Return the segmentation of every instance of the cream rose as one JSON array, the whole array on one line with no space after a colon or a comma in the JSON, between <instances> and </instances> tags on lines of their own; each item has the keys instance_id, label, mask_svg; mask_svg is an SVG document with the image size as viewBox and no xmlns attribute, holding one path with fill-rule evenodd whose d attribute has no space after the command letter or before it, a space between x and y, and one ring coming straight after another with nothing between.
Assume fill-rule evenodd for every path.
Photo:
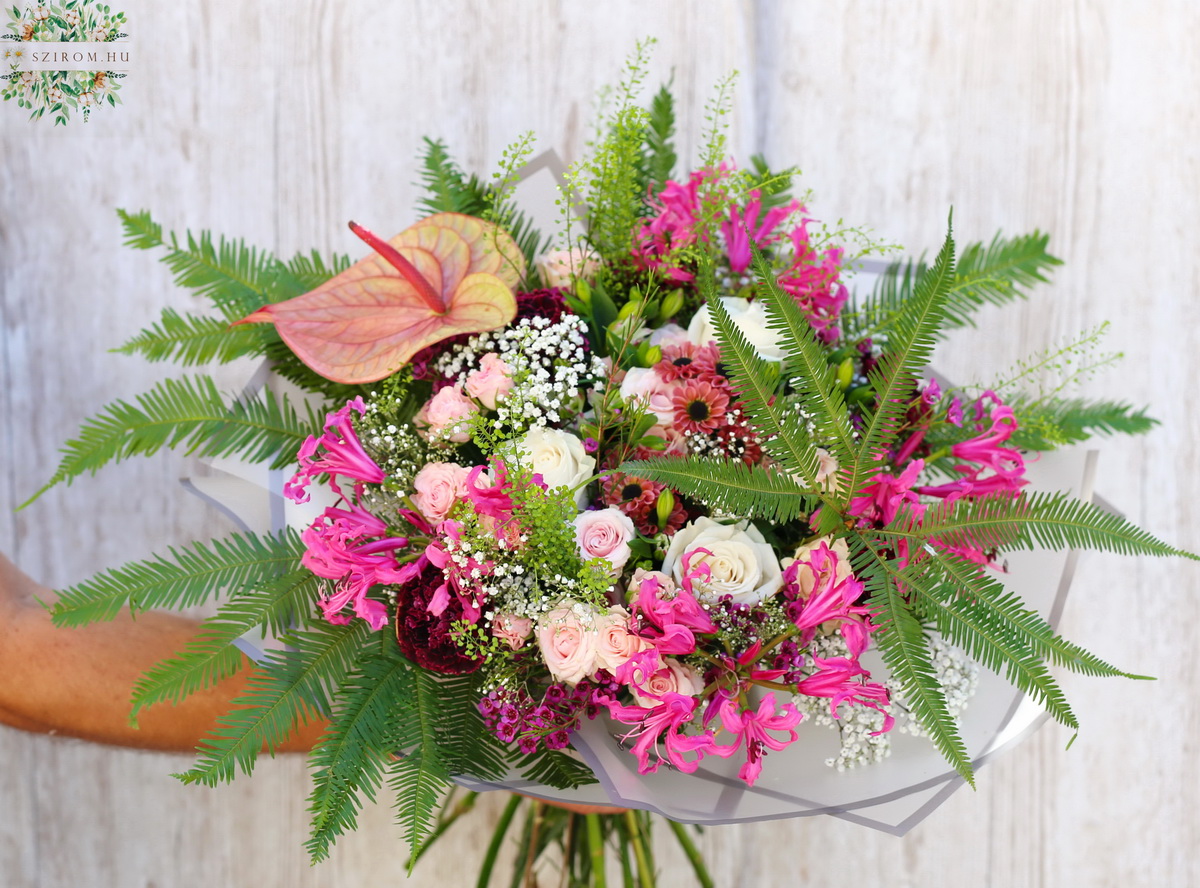
<instances>
[{"instance_id":1,"label":"cream rose","mask_svg":"<svg viewBox=\"0 0 1200 888\"><path fill-rule=\"evenodd\" d=\"M432 462L422 467L415 477L413 483L414 490L413 501L417 508L431 523L436 524L445 520L454 504L466 493L465 480L470 470L455 463Z\"/></svg>"},{"instance_id":2,"label":"cream rose","mask_svg":"<svg viewBox=\"0 0 1200 888\"><path fill-rule=\"evenodd\" d=\"M594 612L589 605L567 600L538 618L536 632L538 648L551 675L555 680L574 685L595 671L598 635L594 625Z\"/></svg>"},{"instance_id":3,"label":"cream rose","mask_svg":"<svg viewBox=\"0 0 1200 888\"><path fill-rule=\"evenodd\" d=\"M517 650L523 647L532 631L533 625L532 620L509 613L503 613L496 616L492 623L492 635L507 643L512 650Z\"/></svg>"},{"instance_id":4,"label":"cream rose","mask_svg":"<svg viewBox=\"0 0 1200 888\"><path fill-rule=\"evenodd\" d=\"M465 380L465 391L489 410L496 410L497 402L511 391L513 384L512 376L513 370L497 353L490 352L481 359L480 368L471 372Z\"/></svg>"},{"instance_id":5,"label":"cream rose","mask_svg":"<svg viewBox=\"0 0 1200 888\"><path fill-rule=\"evenodd\" d=\"M663 571L670 574L681 584L684 573L684 556L701 548L708 552L691 557L689 566L693 569L702 564L707 565L710 572L708 580L696 582L697 597L703 601L713 601L727 594L738 604L756 604L775 594L782 586L782 572L772 549L757 528L745 521L732 525L722 525L707 517L700 517L694 522L680 529L672 539L663 562Z\"/></svg>"},{"instance_id":6,"label":"cream rose","mask_svg":"<svg viewBox=\"0 0 1200 888\"><path fill-rule=\"evenodd\" d=\"M541 476L547 488L563 487L572 489L582 484L595 472L596 459L585 451L583 443L578 437L562 431L544 427L536 427L529 430L517 443L517 449L528 458L533 471ZM576 505L581 509L587 502L587 490L581 487L575 494Z\"/></svg>"},{"instance_id":7,"label":"cream rose","mask_svg":"<svg viewBox=\"0 0 1200 888\"><path fill-rule=\"evenodd\" d=\"M721 303L730 316L734 324L746 338L761 358L770 361L782 361L786 354L781 344L779 334L768 327L765 308L761 302L753 302L737 297L721 297ZM695 314L688 328L688 337L691 342L701 346L717 341L710 311L705 306Z\"/></svg>"},{"instance_id":8,"label":"cream rose","mask_svg":"<svg viewBox=\"0 0 1200 888\"><path fill-rule=\"evenodd\" d=\"M596 669L602 668L615 675L617 669L630 659L633 655L649 647L651 643L629 632L630 616L627 610L620 606L612 606L605 615L598 616L595 620L595 627L597 632L596 649Z\"/></svg>"},{"instance_id":9,"label":"cream rose","mask_svg":"<svg viewBox=\"0 0 1200 888\"><path fill-rule=\"evenodd\" d=\"M630 686L635 702L644 707L653 707L658 705L665 694L676 693L688 696L697 696L704 691L703 681L693 670L671 657L664 657L662 661L662 667L649 675L642 674L640 669L634 670L633 680Z\"/></svg>"},{"instance_id":10,"label":"cream rose","mask_svg":"<svg viewBox=\"0 0 1200 888\"><path fill-rule=\"evenodd\" d=\"M605 509L581 512L575 519L576 539L582 559L601 558L606 559L618 574L623 568L632 553L628 544L636 535L636 530L630 518L618 509L611 506Z\"/></svg>"}]
</instances>

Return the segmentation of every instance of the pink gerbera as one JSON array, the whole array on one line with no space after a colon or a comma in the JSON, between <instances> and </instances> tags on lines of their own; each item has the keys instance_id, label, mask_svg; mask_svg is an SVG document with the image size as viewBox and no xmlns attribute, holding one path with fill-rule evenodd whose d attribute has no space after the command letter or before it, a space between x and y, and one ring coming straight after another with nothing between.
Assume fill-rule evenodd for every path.
<instances>
[{"instance_id":1,"label":"pink gerbera","mask_svg":"<svg viewBox=\"0 0 1200 888\"><path fill-rule=\"evenodd\" d=\"M729 403L729 393L708 382L696 380L689 380L676 389L672 398L672 404L675 410L674 421L675 426L685 432L711 433L722 425Z\"/></svg>"}]
</instances>

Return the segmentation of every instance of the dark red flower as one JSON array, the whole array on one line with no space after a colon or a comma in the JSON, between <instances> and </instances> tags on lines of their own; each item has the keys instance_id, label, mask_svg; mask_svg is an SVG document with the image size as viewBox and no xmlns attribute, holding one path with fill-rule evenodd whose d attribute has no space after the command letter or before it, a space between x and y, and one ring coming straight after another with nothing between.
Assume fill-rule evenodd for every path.
<instances>
[{"instance_id":1,"label":"dark red flower","mask_svg":"<svg viewBox=\"0 0 1200 888\"><path fill-rule=\"evenodd\" d=\"M453 623L463 619L462 603L453 595L444 611L436 616L429 612L428 606L436 590L446 582L442 571L429 563L415 578L397 589L397 639L403 655L422 667L441 674L464 674L476 671L483 664L481 659L467 656L454 640Z\"/></svg>"}]
</instances>

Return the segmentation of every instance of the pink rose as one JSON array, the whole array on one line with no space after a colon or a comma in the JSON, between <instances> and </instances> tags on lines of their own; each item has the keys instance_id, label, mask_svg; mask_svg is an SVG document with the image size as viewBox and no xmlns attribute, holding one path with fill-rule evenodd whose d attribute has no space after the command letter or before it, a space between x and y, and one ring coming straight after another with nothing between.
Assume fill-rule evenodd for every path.
<instances>
[{"instance_id":1,"label":"pink rose","mask_svg":"<svg viewBox=\"0 0 1200 888\"><path fill-rule=\"evenodd\" d=\"M414 418L414 424L422 437L429 441L448 440L457 443L466 443L470 438L470 426L469 419L475 412L475 407L471 400L465 397L459 385L443 387L424 405Z\"/></svg>"},{"instance_id":2,"label":"pink rose","mask_svg":"<svg viewBox=\"0 0 1200 888\"><path fill-rule=\"evenodd\" d=\"M628 544L637 534L630 518L618 509L610 506L606 509L582 512L575 519L576 541L583 559L602 558L608 560L614 571L620 572L630 557L631 551Z\"/></svg>"},{"instance_id":3,"label":"pink rose","mask_svg":"<svg viewBox=\"0 0 1200 888\"><path fill-rule=\"evenodd\" d=\"M578 602L564 601L538 619L536 631L537 643L544 662L555 680L574 685L595 671L597 633L592 625L594 614L590 606Z\"/></svg>"},{"instance_id":4,"label":"pink rose","mask_svg":"<svg viewBox=\"0 0 1200 888\"><path fill-rule=\"evenodd\" d=\"M501 613L495 617L492 623L492 635L507 643L512 650L517 650L523 647L527 638L532 634L533 621L510 613Z\"/></svg>"},{"instance_id":5,"label":"pink rose","mask_svg":"<svg viewBox=\"0 0 1200 888\"><path fill-rule=\"evenodd\" d=\"M661 668L647 675L644 669L638 667L632 670L630 677L630 688L637 703L644 707L653 707L658 705L665 694L675 693L687 696L698 696L704 691L704 683L693 670L671 657L664 657L661 662Z\"/></svg>"},{"instance_id":6,"label":"pink rose","mask_svg":"<svg viewBox=\"0 0 1200 888\"><path fill-rule=\"evenodd\" d=\"M634 597L641 591L643 582L648 580L657 584L651 588L656 589L656 595L661 598L673 598L677 591L677 584L672 577L660 571L648 571L638 567L634 573L629 583L630 595Z\"/></svg>"},{"instance_id":7,"label":"pink rose","mask_svg":"<svg viewBox=\"0 0 1200 888\"><path fill-rule=\"evenodd\" d=\"M596 617L595 626L597 631L596 652L596 667L605 669L615 675L618 668L623 665L634 655L650 647L650 643L629 631L630 615L622 606L611 606L607 614Z\"/></svg>"},{"instance_id":8,"label":"pink rose","mask_svg":"<svg viewBox=\"0 0 1200 888\"><path fill-rule=\"evenodd\" d=\"M674 383L667 383L651 368L633 368L628 370L620 386L619 393L627 402L638 399L646 410L656 415L661 424L668 427L673 423L675 411L673 400Z\"/></svg>"},{"instance_id":9,"label":"pink rose","mask_svg":"<svg viewBox=\"0 0 1200 888\"><path fill-rule=\"evenodd\" d=\"M513 368L501 359L498 354L491 352L483 357L479 369L472 371L467 377L465 383L466 392L490 410L495 410L498 401L511 391L513 384L512 378Z\"/></svg>"},{"instance_id":10,"label":"pink rose","mask_svg":"<svg viewBox=\"0 0 1200 888\"><path fill-rule=\"evenodd\" d=\"M548 252L537 263L546 286L562 288L571 287L575 278L592 279L599 268L599 263L595 256L585 252L580 246L567 250L557 250Z\"/></svg>"},{"instance_id":11,"label":"pink rose","mask_svg":"<svg viewBox=\"0 0 1200 888\"><path fill-rule=\"evenodd\" d=\"M413 501L419 511L433 524L437 524L445 519L456 502L466 494L465 480L470 470L455 463L434 462L424 465L414 478L413 485L415 491Z\"/></svg>"}]
</instances>

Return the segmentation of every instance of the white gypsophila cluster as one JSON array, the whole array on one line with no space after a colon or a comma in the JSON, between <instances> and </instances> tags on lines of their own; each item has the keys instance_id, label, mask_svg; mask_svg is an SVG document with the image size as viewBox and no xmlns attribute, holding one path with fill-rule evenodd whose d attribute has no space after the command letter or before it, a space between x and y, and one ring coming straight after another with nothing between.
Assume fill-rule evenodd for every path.
<instances>
[{"instance_id":1,"label":"white gypsophila cluster","mask_svg":"<svg viewBox=\"0 0 1200 888\"><path fill-rule=\"evenodd\" d=\"M503 538L472 541L465 537L460 539L446 538L443 543L450 559L459 569L477 583L480 596L490 604L483 614L484 623L490 624L499 613L535 619L552 608L558 600L578 594L580 583L576 578L557 574L542 574L504 556L509 547ZM486 577L478 567L471 567L472 558L476 562L489 561L493 564ZM520 543L528 543L528 537L521 534Z\"/></svg>"},{"instance_id":2,"label":"white gypsophila cluster","mask_svg":"<svg viewBox=\"0 0 1200 888\"><path fill-rule=\"evenodd\" d=\"M930 644L934 673L945 694L948 714L956 720L966 708L978 686L979 676L979 666L962 652L939 637L934 637ZM896 684L889 682L897 731L924 738L927 733L909 711L904 695Z\"/></svg>"},{"instance_id":3,"label":"white gypsophila cluster","mask_svg":"<svg viewBox=\"0 0 1200 888\"><path fill-rule=\"evenodd\" d=\"M577 316L565 314L554 324L545 317L524 318L508 328L485 332L452 349L438 359L434 369L443 376L462 382L488 352L494 352L512 368L513 387L498 404L494 427L519 434L535 426L560 426L581 407L583 389L602 390L605 371L601 360L587 351L587 323Z\"/></svg>"}]
</instances>

